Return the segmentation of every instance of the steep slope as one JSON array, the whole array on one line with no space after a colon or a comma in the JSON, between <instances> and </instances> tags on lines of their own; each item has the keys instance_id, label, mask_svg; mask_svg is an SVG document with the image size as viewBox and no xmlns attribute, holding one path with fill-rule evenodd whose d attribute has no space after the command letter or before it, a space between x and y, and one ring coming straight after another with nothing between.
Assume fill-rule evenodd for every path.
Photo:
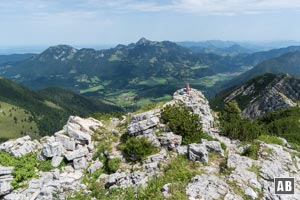
<instances>
[{"instance_id":1,"label":"steep slope","mask_svg":"<svg viewBox=\"0 0 300 200\"><path fill-rule=\"evenodd\" d=\"M38 135L46 135L55 132L62 126L69 115L74 114L85 116L89 115L95 112L99 112L120 111L120 108L97 100L89 99L73 93L69 91L53 88L37 92L32 91L24 87L9 80L1 78L0 81L0 103L1 107L0 134L0 138L14 138L23 134L30 134L31 136L38 137ZM13 122L14 125L8 130L7 124Z\"/></svg>"},{"instance_id":2,"label":"steep slope","mask_svg":"<svg viewBox=\"0 0 300 200\"><path fill-rule=\"evenodd\" d=\"M224 103L234 100L236 100L242 110L242 113L244 117L253 119L261 116L267 113L278 109L297 105L300 99L299 87L300 85L300 78L286 75L264 74L253 79L233 89L229 89L220 93L216 97L211 103L214 108L218 110L222 109Z\"/></svg>"},{"instance_id":3,"label":"steep slope","mask_svg":"<svg viewBox=\"0 0 300 200\"><path fill-rule=\"evenodd\" d=\"M244 65L250 65L254 66L257 65L262 62L265 61L275 58L279 57L286 54L300 51L300 46L289 46L289 47L277 49L274 49L267 51L258 52L248 55L241 56L240 60L241 59Z\"/></svg>"},{"instance_id":4,"label":"steep slope","mask_svg":"<svg viewBox=\"0 0 300 200\"><path fill-rule=\"evenodd\" d=\"M228 87L240 84L245 82L256 76L266 73L270 73L279 74L281 73L293 75L300 75L300 48L298 47L292 47L288 49L283 49L274 54L272 54L272 57L279 54L276 53L282 54L280 53L285 52L287 51L285 50L291 50L296 52L290 52L280 56L267 60L264 61L257 65L253 68L248 71L247 71L233 79L229 81L224 83L222 86L222 88ZM255 58L250 58L253 59Z\"/></svg>"}]
</instances>

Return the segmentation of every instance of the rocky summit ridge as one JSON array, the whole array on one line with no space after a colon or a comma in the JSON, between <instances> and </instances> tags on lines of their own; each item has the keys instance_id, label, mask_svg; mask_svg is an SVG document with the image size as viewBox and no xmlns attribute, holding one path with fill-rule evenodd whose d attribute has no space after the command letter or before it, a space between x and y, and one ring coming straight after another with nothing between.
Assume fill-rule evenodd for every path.
<instances>
[{"instance_id":1,"label":"rocky summit ridge","mask_svg":"<svg viewBox=\"0 0 300 200\"><path fill-rule=\"evenodd\" d=\"M231 140L220 135L218 128L214 127L215 121L207 100L201 92L191 88L188 94L174 93L172 101L151 110L135 113L130 113L120 119L116 118L100 121L92 118L84 119L72 115L63 129L52 136L43 137L39 140L33 140L27 136L0 144L0 151L6 152L15 157L20 157L35 153L40 160L51 160L52 169L46 172L38 171L38 176L28 181L26 188L13 188L11 183L14 178L13 167L9 166L0 166L0 197L5 200L26 199L63 199L74 196L77 191L87 196L92 193L84 179L90 176L96 176L96 183L102 185L106 191L105 195L114 190L120 188L124 191L130 187L136 192L141 188L146 188L157 176L161 182L166 175L166 166L172 167L173 161L180 157L195 165L193 169L194 175L183 187L184 199L201 199L205 200L216 199L236 200L249 199L281 200L286 199L300 199L300 152L291 149L288 143L282 138L283 145L269 144L262 142L257 143L259 150L255 158L246 157L243 153L252 145L242 143L236 140ZM178 102L189 108L190 112L198 115L203 131L210 135L214 140L202 139L195 143L182 145L182 136L174 134L161 118L162 110L168 105L178 104ZM130 137L145 138L160 150L147 157L140 163L127 163L121 152L117 147L122 140L124 133ZM295 177L296 182L295 195L289 195L279 196L274 194L274 177ZM115 172L96 174L97 170L104 168L106 164L96 156L101 142L109 146L100 153L109 160L120 159L120 166ZM169 181L161 187L161 194L165 200L173 197L175 182ZM123 199L121 194L117 199ZM67 163L59 168L63 162ZM183 170L191 170L187 168Z\"/></svg>"},{"instance_id":2,"label":"rocky summit ridge","mask_svg":"<svg viewBox=\"0 0 300 200\"><path fill-rule=\"evenodd\" d=\"M239 104L242 108L242 116L246 118L255 119L260 117L264 115L269 112L280 109L280 108L293 107L297 106L300 99L300 94L299 90L300 85L300 81L299 77L286 75L282 74L277 75L271 74L264 74L266 75L259 76L244 84L234 89L227 94L222 100L227 103L233 100L237 100Z\"/></svg>"}]
</instances>

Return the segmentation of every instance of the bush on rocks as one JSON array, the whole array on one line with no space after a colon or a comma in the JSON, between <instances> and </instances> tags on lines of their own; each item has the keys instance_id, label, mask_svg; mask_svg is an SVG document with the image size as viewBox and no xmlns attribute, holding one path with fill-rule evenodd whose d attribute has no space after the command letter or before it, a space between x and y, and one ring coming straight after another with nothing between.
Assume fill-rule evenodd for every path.
<instances>
[{"instance_id":1,"label":"bush on rocks","mask_svg":"<svg viewBox=\"0 0 300 200\"><path fill-rule=\"evenodd\" d=\"M12 182L12 186L15 188L23 187L24 186L24 182L32 178L34 178L38 176L36 170L36 169L40 171L48 171L52 169L51 162L46 160L39 160L37 159L37 155L32 153L18 158L12 156L7 153L3 152L0 152L0 165L5 166L12 166L14 167L13 174L14 178Z\"/></svg>"},{"instance_id":2,"label":"bush on rocks","mask_svg":"<svg viewBox=\"0 0 300 200\"><path fill-rule=\"evenodd\" d=\"M174 133L174 134L181 135L183 138L182 144L199 143L201 139L202 138L207 139L211 139L207 134L202 131L202 127L199 121L199 117L197 114L191 113L190 112L188 108L182 104L176 104L174 105L169 105L164 108L161 115L164 122L167 123L170 128Z\"/></svg>"},{"instance_id":3,"label":"bush on rocks","mask_svg":"<svg viewBox=\"0 0 300 200\"><path fill-rule=\"evenodd\" d=\"M259 142L255 142L253 143L248 147L246 148L242 154L244 156L245 156L249 157L253 159L257 159L258 157L258 153L260 148L260 144Z\"/></svg>"},{"instance_id":4,"label":"bush on rocks","mask_svg":"<svg viewBox=\"0 0 300 200\"><path fill-rule=\"evenodd\" d=\"M114 173L118 170L121 163L121 160L118 158L115 158L108 160L105 166L105 169L109 174Z\"/></svg>"},{"instance_id":5,"label":"bush on rocks","mask_svg":"<svg viewBox=\"0 0 300 200\"><path fill-rule=\"evenodd\" d=\"M147 156L157 153L159 149L155 147L145 138L143 138L129 137L125 142L120 145L119 144L119 149L123 151L124 157L125 155L126 160L133 162L140 162L144 160Z\"/></svg>"},{"instance_id":6,"label":"bush on rocks","mask_svg":"<svg viewBox=\"0 0 300 200\"><path fill-rule=\"evenodd\" d=\"M232 101L226 104L225 104L224 108L221 113L220 118L220 122L222 133L223 135L228 137L232 139L238 139L242 141L251 141L255 139L265 132L265 130L263 126L259 125L256 121L252 121L248 119L243 119L239 116L241 111L236 101Z\"/></svg>"}]
</instances>

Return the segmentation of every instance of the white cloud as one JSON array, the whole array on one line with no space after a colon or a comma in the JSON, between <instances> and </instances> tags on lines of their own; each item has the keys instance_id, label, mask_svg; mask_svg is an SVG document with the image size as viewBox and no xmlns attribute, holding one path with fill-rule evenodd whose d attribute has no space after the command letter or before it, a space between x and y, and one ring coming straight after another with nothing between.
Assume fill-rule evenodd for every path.
<instances>
[{"instance_id":1,"label":"white cloud","mask_svg":"<svg viewBox=\"0 0 300 200\"><path fill-rule=\"evenodd\" d=\"M95 8L109 8L116 11L130 12L134 11L145 12L151 12L172 11L186 13L191 13L203 15L225 15L248 14L258 14L264 12L274 12L290 10L300 10L300 0L169 0L165 0L161 3L163 1L153 0L147 0L143 1L139 0L116 0L112 1L100 0L86 0L87 4L91 5Z\"/></svg>"},{"instance_id":2,"label":"white cloud","mask_svg":"<svg viewBox=\"0 0 300 200\"><path fill-rule=\"evenodd\" d=\"M90 16L102 12L113 12L122 13L141 12L145 13L150 12L171 12L190 13L200 15L227 15L250 14L256 14L268 12L295 11L300 11L300 0L63 0L65 1L54 0L0 0L0 10L1 14L10 13L44 13L53 14L62 12L66 13L70 12L70 15L78 14L85 16Z\"/></svg>"},{"instance_id":3,"label":"white cloud","mask_svg":"<svg viewBox=\"0 0 300 200\"><path fill-rule=\"evenodd\" d=\"M172 2L174 6L179 11L183 11L196 13L213 14L217 13L224 14L228 13L243 14L251 14L263 12L275 12L289 9L294 10L300 8L300 0L176 0Z\"/></svg>"}]
</instances>

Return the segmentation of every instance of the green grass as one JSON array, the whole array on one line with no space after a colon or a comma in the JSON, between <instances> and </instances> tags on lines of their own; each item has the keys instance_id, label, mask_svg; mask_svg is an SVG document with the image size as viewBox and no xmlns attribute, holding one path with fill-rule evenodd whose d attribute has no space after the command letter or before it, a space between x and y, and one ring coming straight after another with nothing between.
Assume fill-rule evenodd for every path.
<instances>
[{"instance_id":1,"label":"green grass","mask_svg":"<svg viewBox=\"0 0 300 200\"><path fill-rule=\"evenodd\" d=\"M46 100L44 101L45 105L46 105L51 108L58 109L59 110L63 110L63 108L56 104L50 101Z\"/></svg>"},{"instance_id":2,"label":"green grass","mask_svg":"<svg viewBox=\"0 0 300 200\"><path fill-rule=\"evenodd\" d=\"M37 160L37 155L35 154L30 154L17 158L10 155L8 153L0 152L0 165L5 166L14 166L13 173L14 178L12 182L12 186L15 188L25 187L26 186L25 182L30 179L38 177L38 175L36 169L42 171L48 171L52 169L53 168L51 165L51 160Z\"/></svg>"},{"instance_id":3,"label":"green grass","mask_svg":"<svg viewBox=\"0 0 300 200\"><path fill-rule=\"evenodd\" d=\"M141 81L137 84L141 85L154 86L166 84L167 82L167 80L163 78L159 78L151 77L150 79Z\"/></svg>"},{"instance_id":4,"label":"green grass","mask_svg":"<svg viewBox=\"0 0 300 200\"><path fill-rule=\"evenodd\" d=\"M105 89L103 85L97 85L99 86L94 86L87 89L81 90L80 91L81 95L82 94L90 92L94 92Z\"/></svg>"},{"instance_id":5,"label":"green grass","mask_svg":"<svg viewBox=\"0 0 300 200\"><path fill-rule=\"evenodd\" d=\"M138 107L142 108L152 103L152 101L148 98L143 98L139 100L138 100L136 104Z\"/></svg>"},{"instance_id":6,"label":"green grass","mask_svg":"<svg viewBox=\"0 0 300 200\"><path fill-rule=\"evenodd\" d=\"M260 144L259 142L255 142L253 143L247 148L245 150L242 154L242 156L246 156L256 160L258 159L258 153L260 149Z\"/></svg>"},{"instance_id":7,"label":"green grass","mask_svg":"<svg viewBox=\"0 0 300 200\"><path fill-rule=\"evenodd\" d=\"M237 72L233 73L220 73L212 76L208 76L201 78L198 80L193 80L192 79L191 84L197 84L208 87L212 87L218 82L220 82L230 80L235 77L241 74L240 72Z\"/></svg>"},{"instance_id":8,"label":"green grass","mask_svg":"<svg viewBox=\"0 0 300 200\"><path fill-rule=\"evenodd\" d=\"M175 200L180 199L180 200L187 199L185 189L192 177L202 174L204 172L200 169L201 165L199 163L191 162L187 160L184 156L179 156L172 159L170 163L162 168L163 174L161 177L156 177L148 182L146 188L138 188L136 196L134 192L133 188L121 189L116 189L106 190L101 182L96 182L97 178L104 171L95 172L96 175L91 178L87 179L88 189L92 191L90 194L83 195L82 192L76 192L73 196L68 198L68 200L73 200L90 199L93 197L97 199L106 200L116 199L123 200L146 200L150 199L161 200L165 199L162 194L161 190L164 185L168 183L172 183L168 192L172 195L169 199Z\"/></svg>"},{"instance_id":9,"label":"green grass","mask_svg":"<svg viewBox=\"0 0 300 200\"><path fill-rule=\"evenodd\" d=\"M117 105L124 107L131 106L134 104L134 100L137 95L137 93L135 91L131 90L124 90L126 91L121 91L110 93L110 94L106 96L108 100L116 104Z\"/></svg>"},{"instance_id":10,"label":"green grass","mask_svg":"<svg viewBox=\"0 0 300 200\"><path fill-rule=\"evenodd\" d=\"M33 138L37 138L38 136L38 129L36 123L33 121L31 121L32 117L32 115L27 111L16 106L7 103L1 102L0 103L0 138L6 138L8 139L21 137L23 133L29 135Z\"/></svg>"},{"instance_id":11,"label":"green grass","mask_svg":"<svg viewBox=\"0 0 300 200\"><path fill-rule=\"evenodd\" d=\"M207 65L200 65L198 64L190 68L193 70L201 69L208 68L210 67Z\"/></svg>"},{"instance_id":12,"label":"green grass","mask_svg":"<svg viewBox=\"0 0 300 200\"><path fill-rule=\"evenodd\" d=\"M110 62L119 61L120 59L118 56L118 55L113 54L113 56L112 54L108 60Z\"/></svg>"},{"instance_id":13,"label":"green grass","mask_svg":"<svg viewBox=\"0 0 300 200\"><path fill-rule=\"evenodd\" d=\"M262 135L258 137L258 140L262 141L268 144L276 144L284 146L283 145L283 141L277 137L276 136L268 135Z\"/></svg>"}]
</instances>

